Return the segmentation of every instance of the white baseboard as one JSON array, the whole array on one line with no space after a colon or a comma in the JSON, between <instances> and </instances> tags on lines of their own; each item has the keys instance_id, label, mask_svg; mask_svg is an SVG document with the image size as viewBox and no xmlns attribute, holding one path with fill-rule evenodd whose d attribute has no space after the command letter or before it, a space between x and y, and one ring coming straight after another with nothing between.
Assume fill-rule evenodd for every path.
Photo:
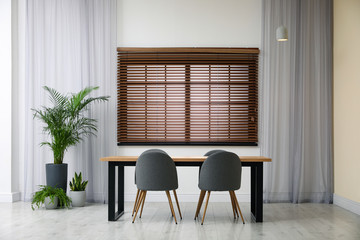
<instances>
[{"instance_id":1,"label":"white baseboard","mask_svg":"<svg viewBox=\"0 0 360 240\"><path fill-rule=\"evenodd\" d=\"M149 192L146 196L146 201L151 202L168 202L165 192ZM215 192L211 193L210 200L212 202L228 202L230 201L230 197L228 192L218 192L220 193ZM180 203L181 202L197 202L199 198L199 194L177 194ZM237 198L239 202L250 202L250 194L236 194ZM131 202L135 200L136 194L136 193L132 194L125 194L124 198L126 202ZM171 191L171 195L173 199L173 195Z\"/></svg>"},{"instance_id":2,"label":"white baseboard","mask_svg":"<svg viewBox=\"0 0 360 240\"><path fill-rule=\"evenodd\" d=\"M14 192L10 193L0 193L0 202L13 202L20 201L21 197L21 196L20 192Z\"/></svg>"},{"instance_id":3,"label":"white baseboard","mask_svg":"<svg viewBox=\"0 0 360 240\"><path fill-rule=\"evenodd\" d=\"M334 204L345 209L350 211L356 214L360 215L360 202L357 202L343 197L336 194L334 194L333 197L333 204Z\"/></svg>"}]
</instances>

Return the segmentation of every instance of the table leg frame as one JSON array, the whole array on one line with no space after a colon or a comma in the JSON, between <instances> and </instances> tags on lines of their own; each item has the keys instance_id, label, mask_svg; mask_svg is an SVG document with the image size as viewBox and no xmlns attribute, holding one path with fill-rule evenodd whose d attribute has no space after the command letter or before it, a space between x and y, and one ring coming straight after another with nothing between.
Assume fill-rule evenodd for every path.
<instances>
[{"instance_id":1,"label":"table leg frame","mask_svg":"<svg viewBox=\"0 0 360 240\"><path fill-rule=\"evenodd\" d=\"M108 221L115 221L119 219L124 213L124 168L125 164L120 164L116 162L109 162L108 165ZM263 222L263 163L261 162L251 163L244 163L243 165L251 168L251 217L253 221L258 222ZM117 189L118 199L118 209L116 212L116 191ZM118 185L116 189L116 167L118 171ZM188 163L183 164L177 164L180 166L202 166L194 164L192 165L187 165Z\"/></svg>"},{"instance_id":2,"label":"table leg frame","mask_svg":"<svg viewBox=\"0 0 360 240\"><path fill-rule=\"evenodd\" d=\"M115 221L119 219L124 213L124 166L119 166L112 162L109 162L108 167L108 221ZM117 166L118 174L118 187L117 191L118 195L118 209L116 212L116 205L115 207L116 201L116 188L115 184L116 178L116 168Z\"/></svg>"},{"instance_id":3,"label":"table leg frame","mask_svg":"<svg viewBox=\"0 0 360 240\"><path fill-rule=\"evenodd\" d=\"M253 163L251 166L251 215L252 219L256 222L263 222L263 163Z\"/></svg>"}]
</instances>

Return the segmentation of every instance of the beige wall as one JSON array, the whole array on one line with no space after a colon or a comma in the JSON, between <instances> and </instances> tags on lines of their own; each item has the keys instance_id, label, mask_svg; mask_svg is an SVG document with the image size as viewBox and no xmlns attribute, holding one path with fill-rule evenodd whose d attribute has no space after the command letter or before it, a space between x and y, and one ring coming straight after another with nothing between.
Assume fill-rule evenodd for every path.
<instances>
[{"instance_id":1,"label":"beige wall","mask_svg":"<svg viewBox=\"0 0 360 240\"><path fill-rule=\"evenodd\" d=\"M335 194L360 203L360 100L360 25L360 0L334 0L334 166Z\"/></svg>"}]
</instances>

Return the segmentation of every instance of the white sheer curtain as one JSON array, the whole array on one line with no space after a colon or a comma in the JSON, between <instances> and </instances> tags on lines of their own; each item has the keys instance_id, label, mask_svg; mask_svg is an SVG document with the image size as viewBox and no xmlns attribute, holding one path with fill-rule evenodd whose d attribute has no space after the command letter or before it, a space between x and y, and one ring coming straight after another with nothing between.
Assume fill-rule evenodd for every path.
<instances>
[{"instance_id":1,"label":"white sheer curtain","mask_svg":"<svg viewBox=\"0 0 360 240\"><path fill-rule=\"evenodd\" d=\"M296 203L303 201L332 203L333 181L332 148L332 1L324 0L263 0L263 16L262 77L261 92L262 100L261 114L262 122L261 153L272 158L273 162L264 167L264 198L265 202L290 201ZM275 36L276 28L281 25L288 27L289 37L289 42L277 42Z\"/></svg>"},{"instance_id":2,"label":"white sheer curtain","mask_svg":"<svg viewBox=\"0 0 360 240\"><path fill-rule=\"evenodd\" d=\"M93 92L94 96L105 95L111 95L110 102L92 105L88 114L98 120L98 130L97 137L91 137L79 145L70 149L66 154L64 162L68 164L68 179L72 177L75 171L81 171L89 182L87 189L87 200L101 202L105 201L107 197L107 164L98 162L101 156L114 155L116 150L116 0L27 0L26 53L26 81L25 106L26 112L25 116L26 129L25 138L24 183L23 196L24 200L29 200L39 184L45 184L45 163L52 162L53 158L50 150L45 147L40 147L39 143L45 139L41 129L41 125L38 120L34 120L30 109L49 104L42 86L46 85L56 89L61 92L76 92L87 86L100 86L99 90Z\"/></svg>"}]
</instances>

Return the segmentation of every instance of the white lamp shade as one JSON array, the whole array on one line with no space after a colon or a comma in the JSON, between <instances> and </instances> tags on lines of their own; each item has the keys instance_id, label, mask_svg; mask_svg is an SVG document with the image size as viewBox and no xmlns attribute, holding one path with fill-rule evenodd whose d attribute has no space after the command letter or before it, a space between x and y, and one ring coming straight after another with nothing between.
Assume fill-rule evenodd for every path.
<instances>
[{"instance_id":1,"label":"white lamp shade","mask_svg":"<svg viewBox=\"0 0 360 240\"><path fill-rule=\"evenodd\" d=\"M288 39L288 32L286 27L284 26L279 26L276 31L276 35L277 41L287 41Z\"/></svg>"}]
</instances>

